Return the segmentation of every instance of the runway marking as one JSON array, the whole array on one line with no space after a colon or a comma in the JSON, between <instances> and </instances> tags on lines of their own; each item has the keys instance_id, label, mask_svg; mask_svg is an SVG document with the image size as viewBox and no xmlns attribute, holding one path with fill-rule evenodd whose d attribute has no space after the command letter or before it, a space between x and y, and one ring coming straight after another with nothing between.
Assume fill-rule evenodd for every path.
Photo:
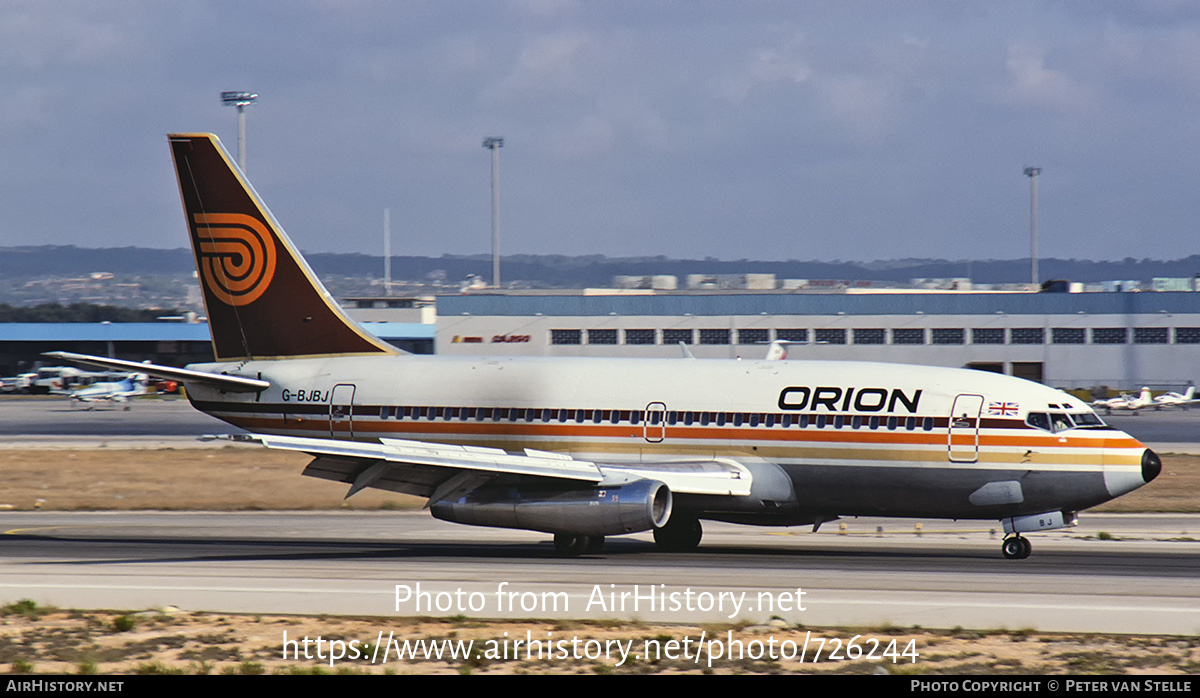
<instances>
[{"instance_id":1,"label":"runway marking","mask_svg":"<svg viewBox=\"0 0 1200 698\"><path fill-rule=\"evenodd\" d=\"M28 588L49 589L148 591L188 591L254 593L329 593L329 589L311 588L236 587L217 587L158 585L112 585L90 584L34 584L0 583L0 588L9 588L24 589ZM390 587L385 589L363 589L359 590L339 588L335 590L338 594L346 593L361 594L394 594L394 589Z\"/></svg>"},{"instance_id":2,"label":"runway marking","mask_svg":"<svg viewBox=\"0 0 1200 698\"><path fill-rule=\"evenodd\" d=\"M12 529L4 531L2 535L18 535L25 532L46 531L60 529L79 528L79 525L60 525L58 526L44 526Z\"/></svg>"},{"instance_id":3,"label":"runway marking","mask_svg":"<svg viewBox=\"0 0 1200 698\"><path fill-rule=\"evenodd\" d=\"M152 591L188 591L209 592L327 594L330 589L283 587L220 587L159 585L45 584L0 583L0 589L29 589ZM1152 606L1039 603L983 602L972 602L970 608L1021 608L1035 610L1052 610L1177 613L1200 614L1200 608L1181 608L1177 606ZM809 596L810 610L830 606L942 607L947 609L962 610L962 606L945 603L945 592L907 592L919 594L923 593L938 597L938 601L906 600L869 600L860 596L844 600L815 598L820 591L843 591L816 587L805 587ZM383 589L357 589L339 588L335 590L338 594L379 595L391 596L395 591L390 584ZM592 587L586 584L586 589L567 593L586 598ZM460 582L446 581L445 584L455 584L465 587L484 582L464 585ZM998 594L1011 595L1011 592L980 592L984 594ZM713 588L736 589L741 587L718 587ZM748 589L758 590L759 586ZM972 596L977 594L966 592Z\"/></svg>"}]
</instances>

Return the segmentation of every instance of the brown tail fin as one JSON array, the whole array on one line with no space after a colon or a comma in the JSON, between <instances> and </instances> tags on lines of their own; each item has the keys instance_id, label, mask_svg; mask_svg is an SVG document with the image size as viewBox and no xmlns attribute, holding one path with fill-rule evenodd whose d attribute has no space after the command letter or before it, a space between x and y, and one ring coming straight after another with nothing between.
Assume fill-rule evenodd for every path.
<instances>
[{"instance_id":1,"label":"brown tail fin","mask_svg":"<svg viewBox=\"0 0 1200 698\"><path fill-rule=\"evenodd\" d=\"M401 353L368 333L347 317L317 278L213 134L173 134L169 137L217 360L230 360L366 354Z\"/></svg>"}]
</instances>

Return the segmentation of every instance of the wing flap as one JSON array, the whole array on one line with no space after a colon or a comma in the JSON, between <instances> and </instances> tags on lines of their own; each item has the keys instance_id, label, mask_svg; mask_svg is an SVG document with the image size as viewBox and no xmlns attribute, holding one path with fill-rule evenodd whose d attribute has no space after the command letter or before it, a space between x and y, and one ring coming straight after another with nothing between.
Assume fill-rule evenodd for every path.
<instances>
[{"instance_id":1,"label":"wing flap","mask_svg":"<svg viewBox=\"0 0 1200 698\"><path fill-rule=\"evenodd\" d=\"M511 454L499 449L486 449L392 439L383 439L381 443L339 441L330 439L267 435L253 435L253 439L270 448L299 451L321 456L385 461L399 465L416 465L517 475L563 479L597 483L605 477L594 462Z\"/></svg>"},{"instance_id":2,"label":"wing flap","mask_svg":"<svg viewBox=\"0 0 1200 698\"><path fill-rule=\"evenodd\" d=\"M306 452L316 457L303 474L352 484L350 495L366 487L430 496L458 473L466 471L482 476L513 475L549 478L599 484L616 480L647 479L662 481L673 492L689 494L749 496L753 480L752 474L746 467L730 459L629 464L601 464L575 459L565 454L526 449L523 456L495 448L463 446L384 438L380 443L344 441L318 438L257 434L240 439L257 441L270 448Z\"/></svg>"},{"instance_id":3,"label":"wing flap","mask_svg":"<svg viewBox=\"0 0 1200 698\"><path fill-rule=\"evenodd\" d=\"M718 458L713 460L642 463L634 465L614 464L601 464L601 468L607 476L619 473L663 482L674 493L693 494L746 496L750 494L753 479L749 470L731 459Z\"/></svg>"}]
</instances>

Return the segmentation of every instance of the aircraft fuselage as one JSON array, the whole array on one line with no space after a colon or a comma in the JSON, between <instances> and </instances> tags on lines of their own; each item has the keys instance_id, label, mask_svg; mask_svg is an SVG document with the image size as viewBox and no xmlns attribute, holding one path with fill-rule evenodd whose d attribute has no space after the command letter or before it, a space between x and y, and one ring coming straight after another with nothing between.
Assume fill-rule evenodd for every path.
<instances>
[{"instance_id":1,"label":"aircraft fuselage","mask_svg":"<svg viewBox=\"0 0 1200 698\"><path fill-rule=\"evenodd\" d=\"M235 394L197 386L189 396L198 408L252 432L339 439L374 440L384 437L517 450L530 447L603 463L657 463L730 457L754 473L751 497L681 496L677 505L707 518L762 524L795 524L855 515L991 519L1022 516L1055 510L1072 512L1098 504L1144 484L1143 445L1125 433L1103 425L1048 430L1027 423L1029 414L1093 414L1087 405L1066 393L1017 378L959 369L857 362L514 358L494 359L397 356L393 357L340 357L200 365L192 369L262 378L272 385L260 394Z\"/></svg>"}]
</instances>

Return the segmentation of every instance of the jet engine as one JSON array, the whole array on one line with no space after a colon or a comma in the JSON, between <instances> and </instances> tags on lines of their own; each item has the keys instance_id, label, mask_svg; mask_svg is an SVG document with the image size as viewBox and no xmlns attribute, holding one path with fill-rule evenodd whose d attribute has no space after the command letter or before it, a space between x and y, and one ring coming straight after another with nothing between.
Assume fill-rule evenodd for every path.
<instances>
[{"instance_id":1,"label":"jet engine","mask_svg":"<svg viewBox=\"0 0 1200 698\"><path fill-rule=\"evenodd\" d=\"M465 524L531 530L578 536L601 536L634 533L659 528L666 524L672 512L672 493L665 484L655 480L639 479L610 487L600 486L570 489L557 489L534 485L495 485L481 487L455 500L441 500L431 505L431 514L438 519Z\"/></svg>"}]
</instances>

